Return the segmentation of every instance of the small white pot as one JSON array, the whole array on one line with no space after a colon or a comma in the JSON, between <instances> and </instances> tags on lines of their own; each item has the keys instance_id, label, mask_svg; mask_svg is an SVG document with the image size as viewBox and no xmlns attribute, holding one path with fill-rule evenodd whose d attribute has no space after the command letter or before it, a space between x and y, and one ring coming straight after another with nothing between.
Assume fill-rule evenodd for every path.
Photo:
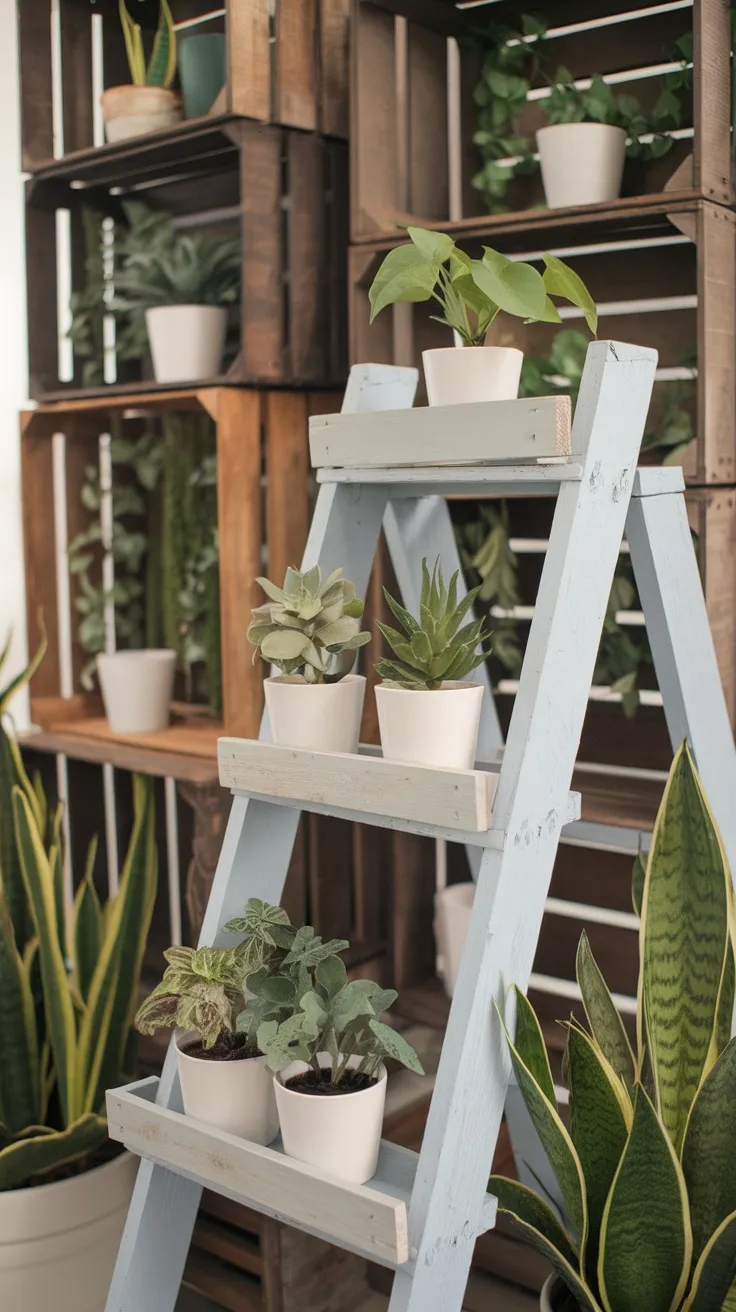
<instances>
[{"instance_id":1,"label":"small white pot","mask_svg":"<svg viewBox=\"0 0 736 1312\"><path fill-rule=\"evenodd\" d=\"M366 686L365 676L350 674L334 684L307 684L301 676L276 676L265 680L265 693L274 744L321 751L352 753L357 752Z\"/></svg>"},{"instance_id":2,"label":"small white pot","mask_svg":"<svg viewBox=\"0 0 736 1312\"><path fill-rule=\"evenodd\" d=\"M453 995L469 925L475 893L475 883L465 882L448 886L437 893L435 897L435 912L434 929L438 951L442 959L444 988L449 998Z\"/></svg>"},{"instance_id":3,"label":"small white pot","mask_svg":"<svg viewBox=\"0 0 736 1312\"><path fill-rule=\"evenodd\" d=\"M554 1272L547 1279L540 1293L540 1312L554 1312L554 1296L563 1290L563 1283Z\"/></svg>"},{"instance_id":4,"label":"small white pot","mask_svg":"<svg viewBox=\"0 0 736 1312\"><path fill-rule=\"evenodd\" d=\"M129 734L156 731L168 727L175 669L176 652L169 649L152 649L140 651L125 651L97 656L97 667L106 714L111 730L116 733Z\"/></svg>"},{"instance_id":5,"label":"small white pot","mask_svg":"<svg viewBox=\"0 0 736 1312\"><path fill-rule=\"evenodd\" d=\"M524 352L512 347L479 346L475 347L453 347L425 350L422 354L429 405L434 406L513 399L517 399Z\"/></svg>"},{"instance_id":6,"label":"small white pot","mask_svg":"<svg viewBox=\"0 0 736 1312\"><path fill-rule=\"evenodd\" d=\"M305 1062L297 1061L285 1068L274 1080L275 1091L284 1150L287 1155L315 1166L332 1175L359 1184L365 1183L375 1174L382 1130L387 1080L385 1067L381 1065L378 1070L378 1083L363 1091L333 1096L312 1095L295 1092L284 1087L287 1080L309 1068ZM330 1067L331 1059L327 1053L319 1053L318 1058L321 1067ZM350 1058L350 1066L360 1065L360 1057Z\"/></svg>"},{"instance_id":7,"label":"small white pot","mask_svg":"<svg viewBox=\"0 0 736 1312\"><path fill-rule=\"evenodd\" d=\"M177 1034L177 1062L185 1113L212 1126L262 1145L270 1143L277 1136L279 1127L272 1073L268 1069L262 1056L233 1061L211 1061L191 1056L182 1051L182 1046L199 1037L194 1033Z\"/></svg>"},{"instance_id":8,"label":"small white pot","mask_svg":"<svg viewBox=\"0 0 736 1312\"><path fill-rule=\"evenodd\" d=\"M146 310L145 317L156 382L164 383L207 380L218 375L221 370L226 335L228 312L224 306L194 305L157 306Z\"/></svg>"},{"instance_id":9,"label":"small white pot","mask_svg":"<svg viewBox=\"0 0 736 1312\"><path fill-rule=\"evenodd\" d=\"M379 684L375 690L381 742L384 759L423 765L461 769L474 768L483 696L483 685L461 681L443 683L439 690L411 690Z\"/></svg>"},{"instance_id":10,"label":"small white pot","mask_svg":"<svg viewBox=\"0 0 736 1312\"><path fill-rule=\"evenodd\" d=\"M103 92L100 99L107 141L112 143L165 129L182 119L181 97L171 90L155 86L124 85L110 88Z\"/></svg>"},{"instance_id":11,"label":"small white pot","mask_svg":"<svg viewBox=\"0 0 736 1312\"><path fill-rule=\"evenodd\" d=\"M537 142L546 201L550 208L594 204L616 199L620 196L626 146L626 134L624 129L607 124L589 123L552 124L537 131Z\"/></svg>"},{"instance_id":12,"label":"small white pot","mask_svg":"<svg viewBox=\"0 0 736 1312\"><path fill-rule=\"evenodd\" d=\"M101 1166L70 1179L30 1188L0 1192L0 1309L9 1312L103 1312L137 1172L138 1159L125 1152Z\"/></svg>"}]
</instances>

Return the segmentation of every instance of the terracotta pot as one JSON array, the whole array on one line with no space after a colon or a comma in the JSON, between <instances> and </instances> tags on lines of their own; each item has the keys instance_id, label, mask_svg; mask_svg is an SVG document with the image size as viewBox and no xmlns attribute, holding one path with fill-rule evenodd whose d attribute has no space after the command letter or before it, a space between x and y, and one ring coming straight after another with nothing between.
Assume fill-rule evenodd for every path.
<instances>
[{"instance_id":1,"label":"terracotta pot","mask_svg":"<svg viewBox=\"0 0 736 1312\"><path fill-rule=\"evenodd\" d=\"M443 683L440 689L431 691L396 688L381 684L376 687L376 700L383 755L385 759L430 766L464 769L474 768L483 696L483 685L461 681Z\"/></svg>"},{"instance_id":2,"label":"terracotta pot","mask_svg":"<svg viewBox=\"0 0 736 1312\"><path fill-rule=\"evenodd\" d=\"M124 85L109 88L101 94L101 103L107 141L111 143L162 130L181 120L182 116L181 99L175 91L155 86Z\"/></svg>"},{"instance_id":3,"label":"terracotta pot","mask_svg":"<svg viewBox=\"0 0 736 1312\"><path fill-rule=\"evenodd\" d=\"M156 382L164 383L203 381L220 374L227 330L228 311L225 307L204 305L154 306L146 310L145 317Z\"/></svg>"},{"instance_id":4,"label":"terracotta pot","mask_svg":"<svg viewBox=\"0 0 736 1312\"><path fill-rule=\"evenodd\" d=\"M366 685L365 676L349 674L335 684L309 684L300 676L278 676L267 678L264 687L274 744L321 751L352 753L357 751Z\"/></svg>"},{"instance_id":5,"label":"terracotta pot","mask_svg":"<svg viewBox=\"0 0 736 1312\"><path fill-rule=\"evenodd\" d=\"M626 134L623 129L612 125L593 123L570 123L546 126L537 132L537 139L543 183L548 207L553 208L601 203L615 199L620 195L626 147Z\"/></svg>"},{"instance_id":6,"label":"terracotta pot","mask_svg":"<svg viewBox=\"0 0 736 1312\"><path fill-rule=\"evenodd\" d=\"M317 1167L330 1174L359 1184L364 1183L375 1174L382 1130L387 1078L385 1066L378 1067L378 1083L365 1090L337 1096L309 1095L284 1088L286 1081L310 1068L305 1062L296 1061L273 1078L284 1150L288 1155ZM322 1068L331 1066L331 1059L327 1053L320 1053L317 1057ZM353 1057L349 1064L354 1067L360 1064L360 1057Z\"/></svg>"},{"instance_id":7,"label":"terracotta pot","mask_svg":"<svg viewBox=\"0 0 736 1312\"><path fill-rule=\"evenodd\" d=\"M422 354L429 405L437 406L486 401L517 399L524 352L512 347L479 346L475 347L451 347L426 350Z\"/></svg>"},{"instance_id":8,"label":"terracotta pot","mask_svg":"<svg viewBox=\"0 0 736 1312\"><path fill-rule=\"evenodd\" d=\"M182 1046L198 1037L194 1032L177 1035L177 1061L185 1114L213 1126L261 1145L269 1144L278 1135L278 1116L273 1086L273 1077L262 1056L236 1061L211 1061L191 1056L182 1050Z\"/></svg>"}]
</instances>

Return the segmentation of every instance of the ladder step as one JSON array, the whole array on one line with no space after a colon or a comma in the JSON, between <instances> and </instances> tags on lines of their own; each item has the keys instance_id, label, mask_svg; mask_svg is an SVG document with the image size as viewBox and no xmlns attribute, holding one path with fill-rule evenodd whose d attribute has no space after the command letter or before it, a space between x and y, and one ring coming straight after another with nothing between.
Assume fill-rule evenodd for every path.
<instances>
[{"instance_id":1,"label":"ladder step","mask_svg":"<svg viewBox=\"0 0 736 1312\"><path fill-rule=\"evenodd\" d=\"M331 1176L283 1154L279 1140L265 1148L155 1103L159 1082L155 1076L106 1093L109 1135L136 1155L155 1162L219 1194L393 1268L410 1260L407 1213L419 1155L383 1140L376 1175L367 1185L355 1185ZM496 1199L486 1196L479 1234L493 1227L495 1217Z\"/></svg>"},{"instance_id":2,"label":"ladder step","mask_svg":"<svg viewBox=\"0 0 736 1312\"><path fill-rule=\"evenodd\" d=\"M387 485L390 498L442 496L450 498L466 496L495 495L510 497L556 496L561 484L581 481L583 465L573 457L526 464L449 466L425 465L411 467L377 466L319 468L316 475L318 484L339 483L358 485Z\"/></svg>"}]
</instances>

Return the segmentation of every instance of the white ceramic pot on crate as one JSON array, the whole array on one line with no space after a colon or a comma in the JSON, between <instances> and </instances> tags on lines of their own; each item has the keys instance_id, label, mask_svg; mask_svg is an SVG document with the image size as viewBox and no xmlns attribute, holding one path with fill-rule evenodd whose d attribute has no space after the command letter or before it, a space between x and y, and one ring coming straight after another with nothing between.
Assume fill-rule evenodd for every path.
<instances>
[{"instance_id":1,"label":"white ceramic pot on crate","mask_svg":"<svg viewBox=\"0 0 736 1312\"><path fill-rule=\"evenodd\" d=\"M272 1142L278 1133L278 1119L272 1073L267 1069L264 1056L228 1061L208 1060L189 1055L181 1047L199 1037L193 1033L177 1035L177 1063L185 1113L219 1129L262 1145Z\"/></svg>"},{"instance_id":2,"label":"white ceramic pot on crate","mask_svg":"<svg viewBox=\"0 0 736 1312\"><path fill-rule=\"evenodd\" d=\"M524 352L512 347L478 346L474 347L450 347L425 350L422 354L429 405L436 406L513 399L517 399Z\"/></svg>"},{"instance_id":3,"label":"white ceramic pot on crate","mask_svg":"<svg viewBox=\"0 0 736 1312\"><path fill-rule=\"evenodd\" d=\"M421 765L462 769L473 769L475 762L484 688L482 684L457 681L445 683L435 691L397 688L381 684L376 686L376 699L382 750L385 759Z\"/></svg>"},{"instance_id":4,"label":"white ceramic pot on crate","mask_svg":"<svg viewBox=\"0 0 736 1312\"><path fill-rule=\"evenodd\" d=\"M300 676L278 676L266 678L264 688L274 744L319 751L353 753L357 752L366 686L365 676L350 674L335 683L309 684Z\"/></svg>"},{"instance_id":5,"label":"white ceramic pot on crate","mask_svg":"<svg viewBox=\"0 0 736 1312\"><path fill-rule=\"evenodd\" d=\"M375 1174L379 1151L385 1104L387 1074L384 1065L379 1066L377 1083L365 1090L330 1096L296 1092L285 1087L287 1080L310 1069L305 1062L297 1061L285 1068L274 1080L275 1091L284 1150L288 1155L340 1178L359 1184L364 1183ZM331 1059L327 1053L319 1053L318 1058L321 1068L330 1067ZM352 1068L360 1064L360 1057L353 1057L349 1063Z\"/></svg>"},{"instance_id":6,"label":"white ceramic pot on crate","mask_svg":"<svg viewBox=\"0 0 736 1312\"><path fill-rule=\"evenodd\" d=\"M107 142L113 143L157 131L163 131L182 119L182 103L178 94L168 89L156 86L123 85L105 89L100 98Z\"/></svg>"},{"instance_id":7,"label":"white ceramic pot on crate","mask_svg":"<svg viewBox=\"0 0 736 1312\"><path fill-rule=\"evenodd\" d=\"M97 668L106 714L111 730L116 733L129 734L156 731L168 727L175 669L176 653L171 649L149 649L140 651L123 651L111 654L100 654L97 658Z\"/></svg>"},{"instance_id":8,"label":"white ceramic pot on crate","mask_svg":"<svg viewBox=\"0 0 736 1312\"><path fill-rule=\"evenodd\" d=\"M204 305L173 305L152 307L145 311L146 325L156 381L161 383L201 381L216 377L221 371L227 328L228 312L225 307Z\"/></svg>"},{"instance_id":9,"label":"white ceramic pot on crate","mask_svg":"<svg viewBox=\"0 0 736 1312\"><path fill-rule=\"evenodd\" d=\"M137 1173L138 1159L125 1152L107 1163L69 1179L29 1188L0 1192L0 1307L5 1312L103 1312Z\"/></svg>"},{"instance_id":10,"label":"white ceramic pot on crate","mask_svg":"<svg viewBox=\"0 0 736 1312\"><path fill-rule=\"evenodd\" d=\"M435 907L434 930L438 952L442 960L443 980L446 993L449 997L453 996L471 917L476 885L470 881L447 886L435 895Z\"/></svg>"},{"instance_id":11,"label":"white ceramic pot on crate","mask_svg":"<svg viewBox=\"0 0 736 1312\"><path fill-rule=\"evenodd\" d=\"M612 125L595 123L552 124L537 131L537 141L542 177L547 205L552 208L600 203L616 199L620 195L626 147L626 134L623 129Z\"/></svg>"}]
</instances>

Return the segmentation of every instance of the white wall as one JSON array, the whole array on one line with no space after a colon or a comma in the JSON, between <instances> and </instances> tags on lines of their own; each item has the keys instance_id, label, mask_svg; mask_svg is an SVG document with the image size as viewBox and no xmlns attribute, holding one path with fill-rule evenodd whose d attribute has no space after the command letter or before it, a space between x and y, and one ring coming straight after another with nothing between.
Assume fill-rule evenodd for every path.
<instances>
[{"instance_id":1,"label":"white wall","mask_svg":"<svg viewBox=\"0 0 736 1312\"><path fill-rule=\"evenodd\" d=\"M2 291L2 312L0 316L0 642L4 640L9 628L13 630L13 643L8 669L14 673L20 668L26 657L20 492L20 462L18 413L26 404L27 388L26 315L23 228L23 181L20 169L20 129L16 16L16 0L0 0L0 197L0 287ZM13 707L16 723L24 722L27 713L25 704L17 700Z\"/></svg>"}]
</instances>

